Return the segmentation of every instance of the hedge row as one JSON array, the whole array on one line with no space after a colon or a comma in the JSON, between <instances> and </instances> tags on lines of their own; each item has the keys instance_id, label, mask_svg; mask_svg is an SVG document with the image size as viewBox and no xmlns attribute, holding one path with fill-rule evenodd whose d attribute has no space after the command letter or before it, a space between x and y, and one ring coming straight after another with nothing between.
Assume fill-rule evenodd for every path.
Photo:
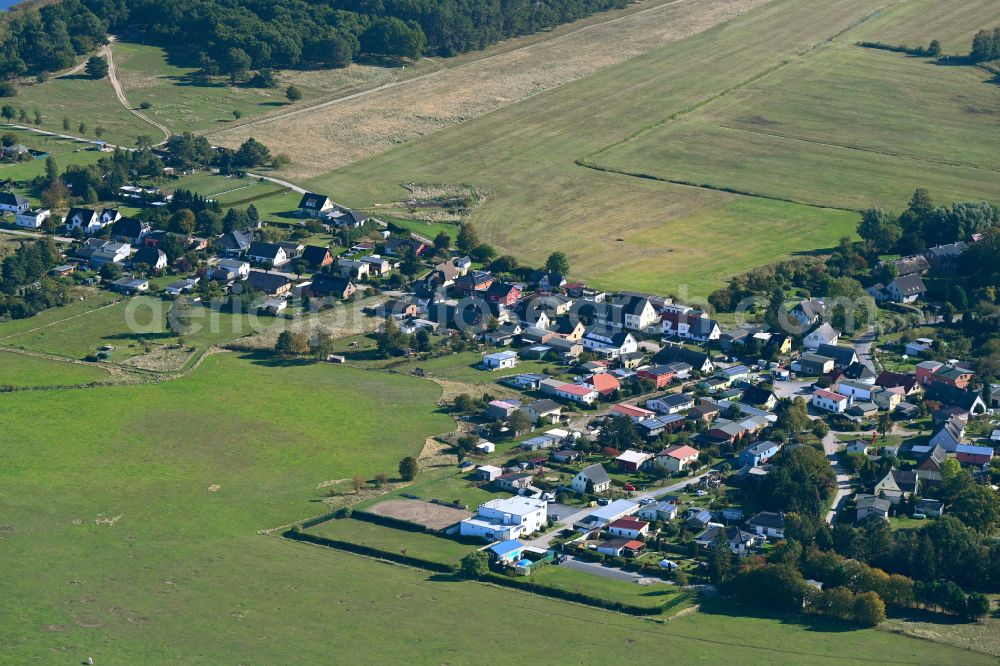
<instances>
[{"instance_id":1,"label":"hedge row","mask_svg":"<svg viewBox=\"0 0 1000 666\"><path fill-rule=\"evenodd\" d=\"M307 542L357 554L442 573L453 573L455 569L449 565L382 550L348 542L332 539L294 530L289 530L282 535L287 538L298 541Z\"/></svg>"},{"instance_id":2,"label":"hedge row","mask_svg":"<svg viewBox=\"0 0 1000 666\"><path fill-rule=\"evenodd\" d=\"M370 513L364 511L356 510L351 513L351 518L411 532L430 532L425 526L412 522L388 516Z\"/></svg>"}]
</instances>

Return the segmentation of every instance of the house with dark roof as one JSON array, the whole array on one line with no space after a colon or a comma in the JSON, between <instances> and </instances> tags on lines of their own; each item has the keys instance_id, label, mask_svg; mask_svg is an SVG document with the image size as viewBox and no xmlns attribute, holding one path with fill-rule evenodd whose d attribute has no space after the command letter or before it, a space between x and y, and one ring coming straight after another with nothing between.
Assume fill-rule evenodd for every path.
<instances>
[{"instance_id":1,"label":"house with dark roof","mask_svg":"<svg viewBox=\"0 0 1000 666\"><path fill-rule=\"evenodd\" d=\"M776 512L763 511L756 514L746 522L748 530L760 536L770 538L783 539L785 526L784 513Z\"/></svg>"},{"instance_id":2,"label":"house with dark roof","mask_svg":"<svg viewBox=\"0 0 1000 666\"><path fill-rule=\"evenodd\" d=\"M777 403L778 399L774 392L768 389L758 386L752 386L744 390L741 399L742 403L768 410L772 410Z\"/></svg>"},{"instance_id":3,"label":"house with dark roof","mask_svg":"<svg viewBox=\"0 0 1000 666\"><path fill-rule=\"evenodd\" d=\"M936 401L947 407L958 407L974 416L982 415L988 410L980 392L972 390L964 390L948 384L939 382L932 382L927 386L925 395L926 399Z\"/></svg>"},{"instance_id":4,"label":"house with dark roof","mask_svg":"<svg viewBox=\"0 0 1000 666\"><path fill-rule=\"evenodd\" d=\"M103 227L100 216L97 211L91 209L74 207L69 210L64 220L66 232L70 233L78 229L85 235L93 234L101 230Z\"/></svg>"},{"instance_id":5,"label":"house with dark roof","mask_svg":"<svg viewBox=\"0 0 1000 666\"><path fill-rule=\"evenodd\" d=\"M602 465L598 463L590 465L581 470L572 480L570 484L571 488L576 491L581 493L588 492L599 494L605 492L611 488L611 479Z\"/></svg>"},{"instance_id":6,"label":"house with dark roof","mask_svg":"<svg viewBox=\"0 0 1000 666\"><path fill-rule=\"evenodd\" d=\"M754 539L753 535L737 526L728 527L717 524L709 524L704 531L694 537L694 542L705 548L709 548L719 540L724 540L732 553L741 555L746 553L752 548Z\"/></svg>"},{"instance_id":7,"label":"house with dark roof","mask_svg":"<svg viewBox=\"0 0 1000 666\"><path fill-rule=\"evenodd\" d=\"M886 286L885 292L889 300L898 303L912 303L919 299L927 290L920 276L916 274L910 275L900 276L896 278Z\"/></svg>"},{"instance_id":8,"label":"house with dark roof","mask_svg":"<svg viewBox=\"0 0 1000 666\"><path fill-rule=\"evenodd\" d=\"M345 300L355 293L357 289L356 285L348 278L336 275L321 273L314 276L311 283L308 288L309 292L317 296L334 296L340 299Z\"/></svg>"},{"instance_id":9,"label":"house with dark roof","mask_svg":"<svg viewBox=\"0 0 1000 666\"><path fill-rule=\"evenodd\" d=\"M131 258L130 262L133 267L144 265L148 266L151 271L158 271L167 267L167 255L161 250L149 246L145 246L140 248Z\"/></svg>"},{"instance_id":10,"label":"house with dark roof","mask_svg":"<svg viewBox=\"0 0 1000 666\"><path fill-rule=\"evenodd\" d=\"M921 480L932 481L939 481L941 478L941 468L943 463L947 458L947 453L941 445L930 446L917 465L916 470L917 475Z\"/></svg>"},{"instance_id":11,"label":"house with dark roof","mask_svg":"<svg viewBox=\"0 0 1000 666\"><path fill-rule=\"evenodd\" d=\"M817 355L833 359L834 361L834 369L839 370L843 370L851 366L859 361L857 354L853 347L844 347L833 344L820 344L815 351Z\"/></svg>"},{"instance_id":12,"label":"house with dark roof","mask_svg":"<svg viewBox=\"0 0 1000 666\"><path fill-rule=\"evenodd\" d=\"M249 250L252 242L252 233L245 231L231 231L218 238L215 243L220 250L223 256L233 258L241 256Z\"/></svg>"},{"instance_id":13,"label":"house with dark roof","mask_svg":"<svg viewBox=\"0 0 1000 666\"><path fill-rule=\"evenodd\" d=\"M335 207L334 210L328 212L324 215L324 219L330 224L337 227L355 228L359 228L365 225L371 218L367 215L351 209L339 207Z\"/></svg>"},{"instance_id":14,"label":"house with dark roof","mask_svg":"<svg viewBox=\"0 0 1000 666\"><path fill-rule=\"evenodd\" d=\"M948 270L954 268L957 264L960 256L968 247L967 243L961 241L951 244L935 246L925 251L924 256L932 267L938 270Z\"/></svg>"},{"instance_id":15,"label":"house with dark roof","mask_svg":"<svg viewBox=\"0 0 1000 666\"><path fill-rule=\"evenodd\" d=\"M880 498L870 494L858 494L856 497L856 518L857 522L862 522L872 517L876 517L887 521L891 504L888 500Z\"/></svg>"},{"instance_id":16,"label":"house with dark roof","mask_svg":"<svg viewBox=\"0 0 1000 666\"><path fill-rule=\"evenodd\" d=\"M915 256L900 257L893 262L898 276L919 275L925 275L930 269L930 265L926 257L922 255L913 255Z\"/></svg>"},{"instance_id":17,"label":"house with dark roof","mask_svg":"<svg viewBox=\"0 0 1000 666\"><path fill-rule=\"evenodd\" d=\"M298 212L300 216L312 218L321 218L334 209L334 203L325 195L307 192L303 194L298 205Z\"/></svg>"},{"instance_id":18,"label":"house with dark roof","mask_svg":"<svg viewBox=\"0 0 1000 666\"><path fill-rule=\"evenodd\" d=\"M110 233L113 239L118 242L127 243L135 245L139 244L150 230L150 226L146 223L136 218L122 217L112 224Z\"/></svg>"},{"instance_id":19,"label":"house with dark roof","mask_svg":"<svg viewBox=\"0 0 1000 666\"><path fill-rule=\"evenodd\" d=\"M662 349L654 355L653 362L657 364L685 363L691 366L693 370L705 374L712 372L715 367L708 353L694 351L683 347L667 346Z\"/></svg>"},{"instance_id":20,"label":"house with dark roof","mask_svg":"<svg viewBox=\"0 0 1000 666\"><path fill-rule=\"evenodd\" d=\"M663 335L704 342L719 339L722 333L719 323L712 319L688 312L666 311L661 316L661 331Z\"/></svg>"},{"instance_id":21,"label":"house with dark roof","mask_svg":"<svg viewBox=\"0 0 1000 666\"><path fill-rule=\"evenodd\" d=\"M309 266L310 270L317 271L324 267L333 263L333 257L328 247L309 245L305 245L301 257Z\"/></svg>"},{"instance_id":22,"label":"house with dark roof","mask_svg":"<svg viewBox=\"0 0 1000 666\"><path fill-rule=\"evenodd\" d=\"M609 359L614 359L619 357L623 354L637 351L638 345L632 334L626 331L616 331L597 325L587 330L582 339L583 347Z\"/></svg>"},{"instance_id":23,"label":"house with dark roof","mask_svg":"<svg viewBox=\"0 0 1000 666\"><path fill-rule=\"evenodd\" d=\"M879 373L875 380L875 385L888 389L898 387L902 388L905 395L911 395L919 391L919 387L917 379L914 375L884 371Z\"/></svg>"},{"instance_id":24,"label":"house with dark roof","mask_svg":"<svg viewBox=\"0 0 1000 666\"><path fill-rule=\"evenodd\" d=\"M290 279L283 275L258 271L250 271L246 279L246 283L253 289L269 296L282 296L289 293L293 284Z\"/></svg>"},{"instance_id":25,"label":"house with dark roof","mask_svg":"<svg viewBox=\"0 0 1000 666\"><path fill-rule=\"evenodd\" d=\"M893 468L879 481L875 485L873 489L874 494L888 500L893 506L898 505L901 501L919 493L919 475L915 470L904 471Z\"/></svg>"},{"instance_id":26,"label":"house with dark roof","mask_svg":"<svg viewBox=\"0 0 1000 666\"><path fill-rule=\"evenodd\" d=\"M26 211L30 208L30 204L27 199L17 194L9 192L0 192L0 212L10 212L16 214L22 213Z\"/></svg>"},{"instance_id":27,"label":"house with dark roof","mask_svg":"<svg viewBox=\"0 0 1000 666\"><path fill-rule=\"evenodd\" d=\"M494 281L490 285L485 292L485 297L488 302L495 303L508 307L514 305L520 297L521 291L519 285L504 282Z\"/></svg>"},{"instance_id":28,"label":"house with dark roof","mask_svg":"<svg viewBox=\"0 0 1000 666\"><path fill-rule=\"evenodd\" d=\"M791 316L796 320L802 328L807 328L816 324L824 317L826 309L824 303L821 299L813 298L800 301L791 309Z\"/></svg>"},{"instance_id":29,"label":"house with dark roof","mask_svg":"<svg viewBox=\"0 0 1000 666\"><path fill-rule=\"evenodd\" d=\"M282 246L276 243L271 243L256 241L251 243L247 252L247 257L250 262L261 265L273 267L278 267L288 263L289 259L285 250Z\"/></svg>"}]
</instances>

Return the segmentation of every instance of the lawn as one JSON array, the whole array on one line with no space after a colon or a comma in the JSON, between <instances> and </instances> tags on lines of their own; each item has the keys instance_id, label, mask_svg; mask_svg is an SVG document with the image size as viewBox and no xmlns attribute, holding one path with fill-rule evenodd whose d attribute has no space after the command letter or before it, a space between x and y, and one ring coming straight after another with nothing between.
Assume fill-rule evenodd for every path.
<instances>
[{"instance_id":1,"label":"lawn","mask_svg":"<svg viewBox=\"0 0 1000 666\"><path fill-rule=\"evenodd\" d=\"M534 582L566 591L578 593L610 601L651 608L662 606L675 598L681 592L678 587L665 583L657 583L650 585L644 585L601 576L560 566L546 566L533 573L530 578Z\"/></svg>"},{"instance_id":2,"label":"lawn","mask_svg":"<svg viewBox=\"0 0 1000 666\"><path fill-rule=\"evenodd\" d=\"M404 549L406 555L417 558L447 564L455 564L463 557L473 551L475 547L455 540L426 533L401 530L361 520L341 520L328 521L308 529L309 533L328 538L353 543L388 552L399 553Z\"/></svg>"},{"instance_id":3,"label":"lawn","mask_svg":"<svg viewBox=\"0 0 1000 666\"><path fill-rule=\"evenodd\" d=\"M19 353L0 351L0 386L34 387L78 385L110 379L110 375L105 370L95 366L87 366L28 356Z\"/></svg>"},{"instance_id":4,"label":"lawn","mask_svg":"<svg viewBox=\"0 0 1000 666\"><path fill-rule=\"evenodd\" d=\"M106 344L116 347L111 361L115 362L146 353L156 346L177 344L179 338L167 328L166 318L171 306L169 301L149 296L136 296L94 310L86 309L61 318L53 312L52 325L42 327L44 320L31 327L17 321L0 326L0 342L11 346L81 359L92 354ZM200 307L192 307L194 330L183 336L185 345L201 349L257 332L254 326L266 328L276 324L278 320L265 316L253 317L222 312ZM107 302L115 298L112 294Z\"/></svg>"}]
</instances>

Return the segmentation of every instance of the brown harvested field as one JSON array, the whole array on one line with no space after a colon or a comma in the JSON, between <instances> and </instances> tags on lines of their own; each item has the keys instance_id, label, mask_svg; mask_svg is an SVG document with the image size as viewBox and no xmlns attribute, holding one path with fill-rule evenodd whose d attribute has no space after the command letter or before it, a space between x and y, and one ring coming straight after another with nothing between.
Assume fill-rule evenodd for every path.
<instances>
[{"instance_id":1,"label":"brown harvested field","mask_svg":"<svg viewBox=\"0 0 1000 666\"><path fill-rule=\"evenodd\" d=\"M682 39L743 14L770 0L674 0L598 23L592 23L545 40L483 58L459 61L456 65L419 77L404 83L219 132L206 134L213 143L234 147L251 136L290 155L308 155L310 159L294 161L281 172L290 179L303 179L322 174L433 132L463 122L539 94L640 55L668 42Z\"/></svg>"},{"instance_id":2,"label":"brown harvested field","mask_svg":"<svg viewBox=\"0 0 1000 666\"><path fill-rule=\"evenodd\" d=\"M470 512L417 500L387 500L367 508L365 512L418 524L433 530L441 530L451 526L471 516Z\"/></svg>"}]
</instances>

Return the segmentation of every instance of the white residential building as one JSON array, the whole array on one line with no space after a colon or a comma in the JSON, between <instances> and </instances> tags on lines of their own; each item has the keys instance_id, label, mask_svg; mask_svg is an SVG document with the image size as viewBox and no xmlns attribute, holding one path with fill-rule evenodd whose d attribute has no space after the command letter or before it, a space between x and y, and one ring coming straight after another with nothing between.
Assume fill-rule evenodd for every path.
<instances>
[{"instance_id":1,"label":"white residential building","mask_svg":"<svg viewBox=\"0 0 1000 666\"><path fill-rule=\"evenodd\" d=\"M17 213L15 217L15 224L19 227L36 229L41 227L46 219L51 218L51 211L46 209L36 209L32 210L27 210Z\"/></svg>"},{"instance_id":2,"label":"white residential building","mask_svg":"<svg viewBox=\"0 0 1000 666\"><path fill-rule=\"evenodd\" d=\"M835 392L823 389L818 389L813 394L811 404L818 409L836 413L844 413L852 406L852 398Z\"/></svg>"},{"instance_id":3,"label":"white residential building","mask_svg":"<svg viewBox=\"0 0 1000 666\"><path fill-rule=\"evenodd\" d=\"M479 506L477 515L462 521L460 525L460 534L464 536L475 536L491 541L515 539L541 530L547 523L547 501L519 496L510 498L491 500Z\"/></svg>"}]
</instances>

